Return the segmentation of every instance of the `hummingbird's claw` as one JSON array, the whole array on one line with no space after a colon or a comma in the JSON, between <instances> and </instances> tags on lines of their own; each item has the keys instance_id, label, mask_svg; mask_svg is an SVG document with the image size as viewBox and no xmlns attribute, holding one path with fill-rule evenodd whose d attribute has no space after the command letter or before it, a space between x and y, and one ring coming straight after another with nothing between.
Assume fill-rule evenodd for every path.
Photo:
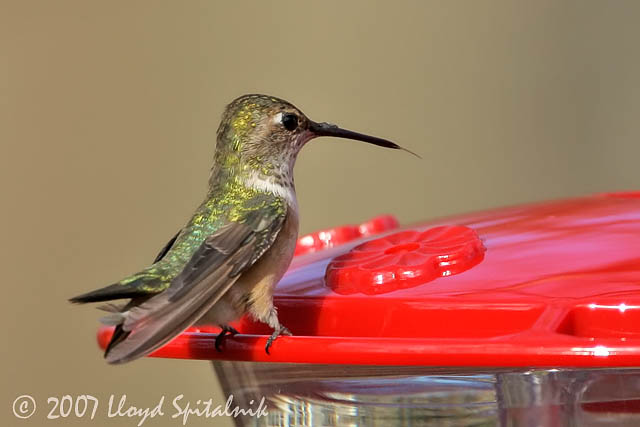
<instances>
[{"instance_id":1,"label":"hummingbird's claw","mask_svg":"<svg viewBox=\"0 0 640 427\"><path fill-rule=\"evenodd\" d=\"M276 338L281 335L286 335L290 336L292 335L290 331L285 327L284 326L280 326L280 327L274 330L274 331L267 341L265 348L266 354L270 355L269 349Z\"/></svg>"},{"instance_id":2,"label":"hummingbird's claw","mask_svg":"<svg viewBox=\"0 0 640 427\"><path fill-rule=\"evenodd\" d=\"M234 335L239 333L236 329L230 326L226 325L221 325L221 329L220 333L216 336L215 343L215 347L218 352L222 352L221 345L226 335Z\"/></svg>"}]
</instances>

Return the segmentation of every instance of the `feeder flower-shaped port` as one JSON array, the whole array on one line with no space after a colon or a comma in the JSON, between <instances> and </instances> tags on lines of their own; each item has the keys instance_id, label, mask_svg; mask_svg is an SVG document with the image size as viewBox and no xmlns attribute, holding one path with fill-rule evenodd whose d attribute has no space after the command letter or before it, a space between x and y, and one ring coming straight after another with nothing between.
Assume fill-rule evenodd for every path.
<instances>
[{"instance_id":1,"label":"feeder flower-shaped port","mask_svg":"<svg viewBox=\"0 0 640 427\"><path fill-rule=\"evenodd\" d=\"M364 237L385 232L397 228L399 224L396 218L391 215L381 215L358 225L347 225L319 231L303 236L298 239L297 245L295 251L296 256L315 252L336 246Z\"/></svg>"},{"instance_id":2,"label":"feeder flower-shaped port","mask_svg":"<svg viewBox=\"0 0 640 427\"><path fill-rule=\"evenodd\" d=\"M355 247L349 252L333 259L327 267L325 278L327 286L339 294L363 293L368 295L379 294L417 286L441 277L449 276L466 271L481 262L484 257L485 248L477 234L473 229L463 226L440 226L421 232L409 230L393 234L369 241Z\"/></svg>"}]
</instances>

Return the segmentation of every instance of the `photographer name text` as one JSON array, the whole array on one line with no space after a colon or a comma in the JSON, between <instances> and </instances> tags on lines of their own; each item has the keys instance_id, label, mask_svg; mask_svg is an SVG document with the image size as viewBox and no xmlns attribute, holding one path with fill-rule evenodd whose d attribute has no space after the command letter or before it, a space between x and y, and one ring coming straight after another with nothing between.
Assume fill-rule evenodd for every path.
<instances>
[{"instance_id":1,"label":"photographer name text","mask_svg":"<svg viewBox=\"0 0 640 427\"><path fill-rule=\"evenodd\" d=\"M213 399L190 401L185 399L183 394L179 394L172 399L161 396L156 405L146 407L134 405L127 399L127 395L110 395L106 407L102 410L99 399L94 396L85 394L76 396L66 395L58 397L52 396L47 399L47 412L46 419L77 418L93 420L102 416L109 418L130 418L140 427L149 419L168 416L186 426L190 418L194 417L199 418L229 417L248 416L258 418L268 416L267 407L263 396L258 403L251 399L248 403L249 407L243 408L233 403L233 394L228 397L224 405L214 406ZM30 395L20 395L13 401L13 412L16 417L22 419L31 418L37 411L36 400Z\"/></svg>"}]
</instances>

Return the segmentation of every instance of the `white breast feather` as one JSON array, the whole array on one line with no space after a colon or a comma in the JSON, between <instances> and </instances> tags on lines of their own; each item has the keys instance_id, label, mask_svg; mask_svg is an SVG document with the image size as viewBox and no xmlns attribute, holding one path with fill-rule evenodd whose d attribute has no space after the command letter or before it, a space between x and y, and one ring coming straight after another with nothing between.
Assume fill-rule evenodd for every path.
<instances>
[{"instance_id":1,"label":"white breast feather","mask_svg":"<svg viewBox=\"0 0 640 427\"><path fill-rule=\"evenodd\" d=\"M297 212L298 209L297 198L293 187L284 186L270 179L266 179L256 174L252 174L246 181L246 185L257 190L271 193L286 200L289 206Z\"/></svg>"}]
</instances>

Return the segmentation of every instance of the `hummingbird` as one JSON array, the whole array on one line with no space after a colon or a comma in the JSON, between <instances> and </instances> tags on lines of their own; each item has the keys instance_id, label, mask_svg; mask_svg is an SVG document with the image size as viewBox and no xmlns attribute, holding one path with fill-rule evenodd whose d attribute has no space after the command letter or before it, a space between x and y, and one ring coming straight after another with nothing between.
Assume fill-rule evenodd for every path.
<instances>
[{"instance_id":1,"label":"hummingbird","mask_svg":"<svg viewBox=\"0 0 640 427\"><path fill-rule=\"evenodd\" d=\"M314 122L291 103L269 95L251 94L234 99L225 109L217 133L217 141L207 195L185 226L167 243L150 266L109 286L71 298L72 303L89 303L129 300L119 304L108 303L100 308L109 312L101 321L116 328L104 354L107 362L113 364L128 362L153 352L192 325L205 324L219 325L221 330L214 341L218 351L225 335L239 333L228 324L246 314L274 329L265 346L266 353L279 335L292 335L280 322L273 301L274 288L285 272L292 260L297 240L299 218L293 171L297 156L303 146L312 139L324 136L357 140L384 147L409 151L388 140L343 129L333 124Z\"/></svg>"}]
</instances>

